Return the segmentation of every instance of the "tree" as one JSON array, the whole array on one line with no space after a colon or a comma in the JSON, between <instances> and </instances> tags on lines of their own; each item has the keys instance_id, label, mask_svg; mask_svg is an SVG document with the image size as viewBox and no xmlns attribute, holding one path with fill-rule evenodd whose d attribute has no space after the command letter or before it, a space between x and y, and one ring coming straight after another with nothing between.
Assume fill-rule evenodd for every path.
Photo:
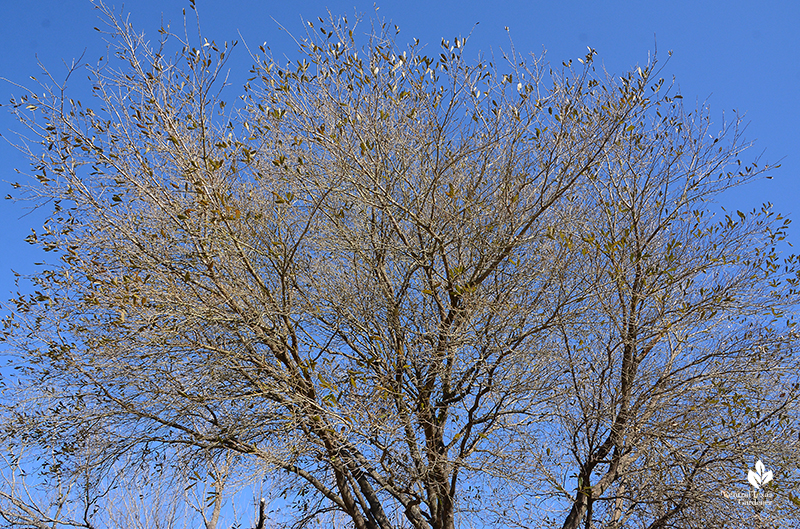
<instances>
[{"instance_id":1,"label":"tree","mask_svg":"<svg viewBox=\"0 0 800 529\"><path fill-rule=\"evenodd\" d=\"M62 469L63 454L56 454L51 446L49 458L43 458L43 450L29 450L18 441L4 458L0 475L0 519L5 527L19 527L43 529L66 527L93 529L99 527L112 527L122 529L171 529L181 527L200 527L212 529L225 526L219 522L233 521L236 527L236 513L221 516L224 501L235 495L239 488L230 472L230 464L233 454L228 453L228 467L209 459L202 466L182 469L169 468L163 461L148 465L140 459L117 461L113 468L96 469L101 462L79 462L82 472L74 468ZM260 525L256 529L264 529L265 512L262 506L259 512ZM79 452L81 457L91 456L93 451L88 448ZM38 444L47 444L38 438Z\"/></svg>"},{"instance_id":2,"label":"tree","mask_svg":"<svg viewBox=\"0 0 800 529\"><path fill-rule=\"evenodd\" d=\"M365 45L345 17L310 23L298 60L279 65L262 46L238 107L223 100L221 74L230 50L200 37L196 46L164 29L156 49L106 9L116 59L90 69L97 106L73 102L54 81L11 102L35 140L28 144L37 183L24 188L29 197L54 206L43 230L28 239L60 257L32 278L36 292L15 298L3 335L26 386L24 406L8 395L4 414L7 439L52 452L59 473L91 476L95 491L141 464L176 469L222 465L236 476L249 471L283 497L292 515L276 522L297 527L343 523L356 529L482 527L698 527L747 525L793 515L788 471L774 481L775 506L757 511L727 499L758 455L783 469L796 469L797 335L793 330L798 258L776 253L789 222L765 206L750 213L718 213L713 198L769 169L738 161L746 147L736 120L712 138L706 109L687 112L653 61L616 79L595 67L595 51L559 70L511 51L499 61L464 56L465 39L443 40L439 56L426 56L418 41L401 50L392 25L376 20Z\"/></svg>"},{"instance_id":3,"label":"tree","mask_svg":"<svg viewBox=\"0 0 800 529\"><path fill-rule=\"evenodd\" d=\"M787 221L764 206L749 213L710 215L711 198L742 181L753 167L725 171L734 153L719 145L725 135L710 136L708 114L684 114L674 104L671 112L659 112L645 127L633 122L607 153L587 185L593 189L580 193L580 217L557 234L561 245L575 246L563 289L578 290L583 298L578 318L558 321L561 351L558 360L564 406L557 412L558 453L546 461L563 472L574 471L577 486L564 527L577 527L586 518L609 523L611 527L729 527L732 509L723 493L737 483L758 454L769 454L784 470L797 468L789 447L796 446L797 363L793 353L797 340L791 308L797 285L796 256L781 263L774 246L785 236ZM793 488L796 476L783 473L783 487ZM781 268L793 276L773 275ZM750 521L745 508L737 516ZM737 138L737 129L723 131Z\"/></svg>"}]
</instances>

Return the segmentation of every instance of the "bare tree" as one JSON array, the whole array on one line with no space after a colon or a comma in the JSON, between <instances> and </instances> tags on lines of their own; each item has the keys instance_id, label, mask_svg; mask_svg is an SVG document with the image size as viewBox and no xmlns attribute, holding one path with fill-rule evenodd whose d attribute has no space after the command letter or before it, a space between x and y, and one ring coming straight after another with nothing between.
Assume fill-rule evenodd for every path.
<instances>
[{"instance_id":1,"label":"bare tree","mask_svg":"<svg viewBox=\"0 0 800 529\"><path fill-rule=\"evenodd\" d=\"M711 213L711 200L722 191L748 180L755 165L745 168L731 162L743 146L736 121L713 137L706 109L685 114L678 103L665 99L645 121L632 123L608 151L581 195L580 217L552 234L562 244L574 247L572 266L565 283L581 292L580 317L557 323L562 337L559 373L563 394L557 422L547 425L560 450L547 462L578 485L573 493L560 492L571 506L563 527L596 526L691 527L727 527L734 512L736 519L752 521L752 508L729 505L723 493L739 484L748 487L743 475L761 453L786 470L797 468L792 452L797 436L798 365L794 353L798 338L791 311L797 295L796 256L781 261L776 249L789 223L766 205L747 213ZM796 487L797 476L782 474L783 493Z\"/></svg>"},{"instance_id":2,"label":"bare tree","mask_svg":"<svg viewBox=\"0 0 800 529\"><path fill-rule=\"evenodd\" d=\"M237 513L228 511L223 517L222 510L226 501L242 501L241 486L228 471L234 454L226 454L229 460L219 463L207 459L203 468L169 468L168 461L119 460L109 467L86 461L71 464L83 469L81 473L74 467L68 470L64 466L65 455L51 448L50 458L46 458L37 450L26 451L21 442L12 445L16 452L4 456L0 472L0 527L51 528L68 527L94 529L112 527L122 529L176 529L202 526L208 529L225 527L224 523L236 522ZM248 509L243 513L248 519L252 511ZM262 509L260 513L263 524L266 519ZM81 456L92 452L86 449Z\"/></svg>"},{"instance_id":3,"label":"bare tree","mask_svg":"<svg viewBox=\"0 0 800 529\"><path fill-rule=\"evenodd\" d=\"M344 18L310 23L297 61L279 65L262 47L239 107L227 106L220 89L228 46L164 32L155 49L106 9L116 60L91 69L97 107L71 101L55 81L12 102L29 135L21 144L30 153L37 183L25 188L29 197L55 205L43 231L29 239L60 257L33 278L36 293L15 298L3 337L25 374L28 415L7 401L7 430L30 432L48 424L42 448L55 446L67 476L99 474L137 454L181 467L212 460L262 469L255 477L286 493L292 516L280 523L297 527L345 523L358 529L450 529L467 526L660 527L735 526L720 490L736 486L755 453L793 469L797 390L792 311L798 276L794 256L781 263L774 248L787 223L768 210L714 217L713 196L760 175L765 167L737 165L746 146L735 123L710 139L707 113L685 113L678 97L659 79L655 60L616 79L594 68L594 51L560 69L515 53L470 62L463 54L466 38L443 41L439 55L426 55L418 42L401 49L393 26L375 19L366 44L358 42L359 25ZM792 504L779 495L776 509L758 516L784 516ZM742 527L755 516L741 508Z\"/></svg>"}]
</instances>

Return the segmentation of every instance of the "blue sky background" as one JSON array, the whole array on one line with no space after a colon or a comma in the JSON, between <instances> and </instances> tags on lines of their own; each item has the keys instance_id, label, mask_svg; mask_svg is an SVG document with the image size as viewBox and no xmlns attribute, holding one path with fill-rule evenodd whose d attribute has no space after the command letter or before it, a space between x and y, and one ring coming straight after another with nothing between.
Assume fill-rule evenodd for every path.
<instances>
[{"instance_id":1,"label":"blue sky background","mask_svg":"<svg viewBox=\"0 0 800 529\"><path fill-rule=\"evenodd\" d=\"M472 33L466 55L508 49L509 41L504 27L508 26L517 51L541 54L544 49L552 64L585 56L587 45L596 49L607 70L616 74L647 61L657 43L659 58L666 61L668 49L674 52L662 74L674 78L687 106L708 100L716 124L721 125L722 112L743 111L749 124L746 137L757 142L749 159L763 152L763 161L781 161L783 167L772 172L773 180L759 180L724 197L724 206L746 210L767 201L796 221L788 240L800 249L800 84L800 1L600 1L502 1L491 2L417 0L401 2L383 1L378 14L400 26L399 43L418 38L436 54L441 40ZM84 59L92 63L106 53L104 40L93 28L102 25L90 0L0 0L0 78L33 87L30 76L38 76L37 58L59 78L66 72L65 65L85 52ZM299 35L306 31L301 18L313 20L328 13L371 16L373 0L274 1L270 0L197 0L203 32L210 41L243 40L253 49L266 41L276 56L296 57L296 46L278 24ZM25 275L36 271L34 263L49 257L22 240L41 225L42 215L29 212L29 204L0 200L0 303L15 291L12 269ZM156 39L161 20L177 29L183 25L182 9L189 7L189 0L133 0L123 5L135 27ZM25 169L28 161L4 140L16 126L13 117L4 107L0 111L0 197L15 193L8 182L21 181L14 168ZM241 42L229 62L232 83L227 92L229 101L237 97L250 65L250 57ZM0 104L23 91L9 82L0 80ZM74 99L89 100L85 83L76 82L67 94Z\"/></svg>"},{"instance_id":2,"label":"blue sky background","mask_svg":"<svg viewBox=\"0 0 800 529\"><path fill-rule=\"evenodd\" d=\"M553 64L585 55L587 44L596 49L605 67L616 74L645 61L657 44L660 59L666 59L668 50L674 51L663 74L674 77L687 105L708 100L716 123L721 123L722 112L743 111L749 124L746 137L757 141L753 154L764 152L764 161L783 161L772 180L761 180L726 196L725 205L748 210L770 200L780 212L796 219L800 210L800 68L800 2L792 1L568 1L502 1L490 2L417 0L382 3L379 13L399 26L401 44L418 38L435 52L442 37L449 39L472 32L467 53L507 50L509 43L504 27L508 25L517 51L543 52ZM102 37L92 28L102 25L90 0L0 0L0 77L33 87L29 76L38 75L37 58L58 76L66 72L62 61L70 62L85 52L84 59L93 63L106 52ZM325 16L328 10L335 14L373 13L373 0L274 1L270 0L196 0L204 34L217 41L243 40L253 48L266 41L277 56L295 57L295 45L277 23L298 34L304 31L302 20ZM35 212L26 216L29 204L0 200L0 297L7 298L13 287L12 268L22 274L33 272L43 255L22 240L42 222ZM137 29L155 37L162 20L177 29L182 25L182 8L188 8L189 0L135 0L123 5ZM27 161L0 138L0 197L13 192L8 182L20 180L13 169L26 167ZM232 84L227 95L234 100L251 64L245 47L238 46L230 62ZM0 108L0 133L6 139L16 123L5 108ZM22 90L0 80L0 103ZM88 99L85 83L74 83L69 95L75 99ZM789 241L800 242L799 226L790 233Z\"/></svg>"}]
</instances>

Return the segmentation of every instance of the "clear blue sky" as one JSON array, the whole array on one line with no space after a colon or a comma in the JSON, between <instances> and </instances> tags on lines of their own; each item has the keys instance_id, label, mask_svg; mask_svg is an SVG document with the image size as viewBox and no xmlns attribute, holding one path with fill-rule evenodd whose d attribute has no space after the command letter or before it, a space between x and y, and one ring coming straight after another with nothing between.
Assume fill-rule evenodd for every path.
<instances>
[{"instance_id":1,"label":"clear blue sky","mask_svg":"<svg viewBox=\"0 0 800 529\"><path fill-rule=\"evenodd\" d=\"M675 77L687 104L708 99L715 117L735 109L745 112L750 123L747 134L767 161L784 160L773 180L761 180L727 198L729 205L745 209L770 200L781 213L789 213L797 223L789 240L800 244L800 133L800 1L703 1L498 1L493 2L413 0L401 2L383 2L378 13L399 25L401 42L417 38L436 49L442 37L449 39L472 32L471 52L488 52L509 46L504 27L508 25L517 50L541 53L544 48L553 64L585 55L587 44L595 48L608 70L617 73L644 61L657 43L660 58L673 51L665 73ZM29 76L38 75L37 58L56 73L64 72L63 60L69 62L85 51L85 60L94 61L106 52L101 36L92 28L101 25L90 0L40 0L21 2L2 1L0 25L0 77L32 86ZM204 33L217 41L243 40L254 47L266 41L276 54L293 56L295 47L278 23L297 33L303 32L301 18L314 19L330 11L335 14L372 13L373 0L278 1L266 0L196 0ZM41 221L36 214L25 216L27 205L0 200L0 297L6 298L13 287L11 268L26 274L34 270L33 262L41 259L41 254L22 240ZM154 36L163 18L175 27L182 25L182 8L188 8L188 0L134 0L123 6L138 29ZM13 170L28 163L4 141L0 141L0 197L13 191L7 183L20 179ZM243 46L238 46L231 62L231 100L237 96L237 86L246 76L250 58ZM0 132L5 138L16 125L6 108L0 108ZM0 101L21 90L0 81ZM76 99L89 99L77 86L70 95Z\"/></svg>"}]
</instances>

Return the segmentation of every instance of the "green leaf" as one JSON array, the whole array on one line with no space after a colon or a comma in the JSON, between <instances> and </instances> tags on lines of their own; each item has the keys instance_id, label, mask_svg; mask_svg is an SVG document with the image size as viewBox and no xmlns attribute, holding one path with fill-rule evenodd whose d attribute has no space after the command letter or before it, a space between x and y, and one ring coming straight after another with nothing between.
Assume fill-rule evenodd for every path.
<instances>
[{"instance_id":1,"label":"green leaf","mask_svg":"<svg viewBox=\"0 0 800 529\"><path fill-rule=\"evenodd\" d=\"M795 496L790 493L789 496L789 498L795 506L800 507L800 498L795 497Z\"/></svg>"}]
</instances>

